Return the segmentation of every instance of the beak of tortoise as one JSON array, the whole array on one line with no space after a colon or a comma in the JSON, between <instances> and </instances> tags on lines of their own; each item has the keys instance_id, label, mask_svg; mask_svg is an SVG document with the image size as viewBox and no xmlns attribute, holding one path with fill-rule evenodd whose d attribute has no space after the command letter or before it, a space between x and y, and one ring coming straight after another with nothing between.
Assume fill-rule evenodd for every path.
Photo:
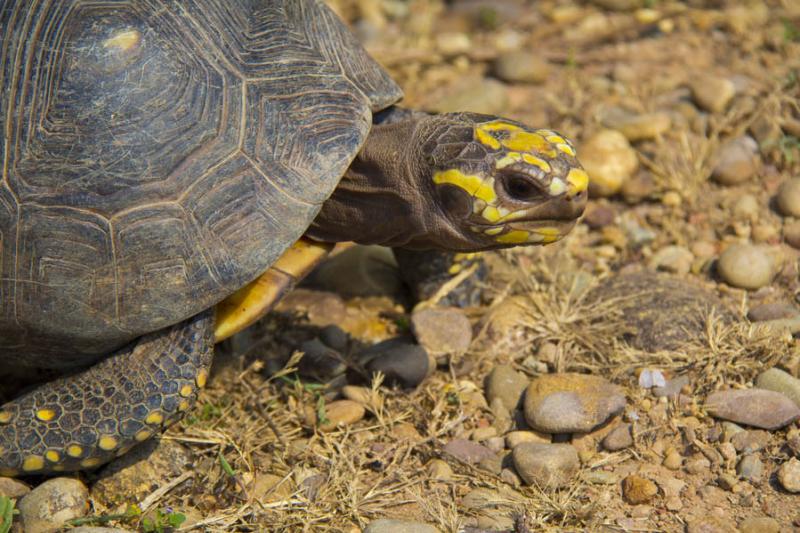
<instances>
[{"instance_id":1,"label":"beak of tortoise","mask_svg":"<svg viewBox=\"0 0 800 533\"><path fill-rule=\"evenodd\" d=\"M288 249L270 268L255 280L240 289L218 304L216 308L215 332L215 342L220 342L245 329L264 316L287 293L330 253L335 245L328 243L320 243L301 238Z\"/></svg>"}]
</instances>

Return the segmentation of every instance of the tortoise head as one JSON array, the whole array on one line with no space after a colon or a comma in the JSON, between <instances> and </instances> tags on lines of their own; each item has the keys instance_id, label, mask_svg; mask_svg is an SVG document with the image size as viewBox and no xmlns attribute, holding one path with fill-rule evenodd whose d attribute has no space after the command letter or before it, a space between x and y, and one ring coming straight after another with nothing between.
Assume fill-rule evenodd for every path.
<instances>
[{"instance_id":1,"label":"tortoise head","mask_svg":"<svg viewBox=\"0 0 800 533\"><path fill-rule=\"evenodd\" d=\"M429 117L431 122L422 126L424 163L430 182L436 207L450 227L443 242L434 236L440 246L459 249L482 250L525 244L546 244L558 240L571 230L583 212L587 199L588 176L579 164L572 144L557 132L540 129L534 130L514 121L483 115L461 113Z\"/></svg>"}]
</instances>

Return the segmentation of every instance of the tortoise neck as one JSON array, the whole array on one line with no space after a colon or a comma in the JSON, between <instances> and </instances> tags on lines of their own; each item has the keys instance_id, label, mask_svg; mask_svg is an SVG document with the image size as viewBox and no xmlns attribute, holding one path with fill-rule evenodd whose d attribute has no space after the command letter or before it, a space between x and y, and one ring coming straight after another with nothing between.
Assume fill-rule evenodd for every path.
<instances>
[{"instance_id":1,"label":"tortoise neck","mask_svg":"<svg viewBox=\"0 0 800 533\"><path fill-rule=\"evenodd\" d=\"M327 242L354 241L361 244L378 244L386 246L402 246L427 233L431 213L430 195L419 179L424 173L424 163L420 150L413 149L420 113L399 110L395 115L387 117L385 112L378 115L364 145L344 175L331 197L325 202L316 218L305 234L312 239Z\"/></svg>"}]
</instances>

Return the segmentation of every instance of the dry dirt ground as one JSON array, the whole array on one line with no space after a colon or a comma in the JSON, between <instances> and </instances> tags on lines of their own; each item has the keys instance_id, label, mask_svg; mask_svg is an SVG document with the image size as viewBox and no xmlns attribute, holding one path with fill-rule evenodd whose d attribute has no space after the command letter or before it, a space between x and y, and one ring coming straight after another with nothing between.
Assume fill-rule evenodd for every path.
<instances>
[{"instance_id":1,"label":"dry dirt ground","mask_svg":"<svg viewBox=\"0 0 800 533\"><path fill-rule=\"evenodd\" d=\"M475 528L523 531L778 531L800 531L800 495L784 491L773 474L794 452L786 443L799 430L796 424L765 434L757 452L765 471L760 480L739 479L733 459L722 454L725 428L705 411L702 401L711 390L749 387L758 373L774 365L799 375L797 342L789 335L721 324L712 315L701 338L683 348L649 353L618 340L625 325L611 303L586 303L584 289L617 272L641 268L666 270L698 281L732 303L740 315L763 303L797 304L799 255L800 233L795 219L776 209L775 197L782 182L800 175L800 2L617 0L535 2L520 0L331 0L373 54L393 74L406 92L405 105L440 111L457 108L498 114L565 133L581 149L609 125L630 140L599 159L620 162L596 182L585 218L565 240L550 246L491 254L486 305L465 310L475 329L468 352L441 359L439 367L412 391L366 381L353 364L345 379L365 387L366 416L331 431L320 431L326 404L340 397L344 377L323 385L283 369L294 350L330 322L350 333L351 351L408 330L409 308L394 292L392 265L382 265L376 284L375 295L351 297L345 287L338 293L299 291L255 328L221 348L208 389L188 420L169 430L150 454L116 478L105 471L85 478L92 489L94 522L136 528L137 520L110 520L130 504L187 517L180 530L231 531L358 531L374 519L388 517L428 523L445 532ZM463 463L442 451L447 443L486 428L485 435L503 436L484 395L484 378L501 363L531 378L542 373L571 371L601 375L625 389L626 411L597 434L570 436L582 459L580 472L566 488L542 490L519 482L512 469ZM715 264L724 248L743 241L760 245L755 258L733 267L741 274L767 256L772 269L760 289L740 290L721 280ZM643 368L691 378L679 400L659 399L638 384ZM747 135L756 141L745 162L736 150L730 177L710 178L727 141ZM654 482L658 491L635 506L623 498L622 479L634 473ZM597 440L622 420L632 424L633 444L616 452L603 451ZM671 450L680 454L684 463L671 470L662 464ZM759 525L746 518L774 518Z\"/></svg>"}]
</instances>

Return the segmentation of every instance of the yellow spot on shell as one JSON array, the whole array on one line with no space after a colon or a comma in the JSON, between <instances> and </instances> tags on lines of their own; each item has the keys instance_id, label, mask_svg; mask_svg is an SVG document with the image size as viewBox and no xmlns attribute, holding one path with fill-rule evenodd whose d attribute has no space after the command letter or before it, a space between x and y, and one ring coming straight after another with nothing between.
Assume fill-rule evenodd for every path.
<instances>
[{"instance_id":1,"label":"yellow spot on shell","mask_svg":"<svg viewBox=\"0 0 800 533\"><path fill-rule=\"evenodd\" d=\"M7 477L15 477L19 474L18 470L9 468L0 468L0 476Z\"/></svg>"},{"instance_id":2,"label":"yellow spot on shell","mask_svg":"<svg viewBox=\"0 0 800 533\"><path fill-rule=\"evenodd\" d=\"M497 226L499 227L494 227L486 229L484 233L491 236L494 236L502 232L505 228L504 226Z\"/></svg>"},{"instance_id":3,"label":"yellow spot on shell","mask_svg":"<svg viewBox=\"0 0 800 533\"><path fill-rule=\"evenodd\" d=\"M59 453L57 451L53 450L49 450L45 452L45 457L48 461L52 463L56 463L59 462L61 458Z\"/></svg>"},{"instance_id":4,"label":"yellow spot on shell","mask_svg":"<svg viewBox=\"0 0 800 533\"><path fill-rule=\"evenodd\" d=\"M0 411L0 424L8 424L11 420L13 415L11 412L7 411Z\"/></svg>"},{"instance_id":5,"label":"yellow spot on shell","mask_svg":"<svg viewBox=\"0 0 800 533\"><path fill-rule=\"evenodd\" d=\"M133 29L124 31L118 33L104 42L103 45L106 48L111 48L113 47L118 48L123 51L128 51L137 45L141 40L141 34L138 30Z\"/></svg>"},{"instance_id":6,"label":"yellow spot on shell","mask_svg":"<svg viewBox=\"0 0 800 533\"><path fill-rule=\"evenodd\" d=\"M463 266L457 263L456 263L454 264L453 264L449 267L448 272L451 275L455 275L462 271Z\"/></svg>"},{"instance_id":7,"label":"yellow spot on shell","mask_svg":"<svg viewBox=\"0 0 800 533\"><path fill-rule=\"evenodd\" d=\"M152 436L154 434L150 431L145 429L146 430L141 430L134 435L134 437L137 442L141 442L146 440Z\"/></svg>"},{"instance_id":8,"label":"yellow spot on shell","mask_svg":"<svg viewBox=\"0 0 800 533\"><path fill-rule=\"evenodd\" d=\"M577 168L572 168L569 172L566 178L567 183L570 185L568 191L569 195L574 195L587 189L589 181L589 176L583 169Z\"/></svg>"},{"instance_id":9,"label":"yellow spot on shell","mask_svg":"<svg viewBox=\"0 0 800 533\"><path fill-rule=\"evenodd\" d=\"M65 470L65 469L64 465L54 465L50 467L51 469L51 470L60 472Z\"/></svg>"},{"instance_id":10,"label":"yellow spot on shell","mask_svg":"<svg viewBox=\"0 0 800 533\"><path fill-rule=\"evenodd\" d=\"M78 458L82 456L84 451L82 447L78 445L71 445L67 447L66 451L67 455L72 456L70 457Z\"/></svg>"},{"instance_id":11,"label":"yellow spot on shell","mask_svg":"<svg viewBox=\"0 0 800 533\"><path fill-rule=\"evenodd\" d=\"M565 143L559 143L555 146L562 152L574 157L576 154L575 150L569 145Z\"/></svg>"},{"instance_id":12,"label":"yellow spot on shell","mask_svg":"<svg viewBox=\"0 0 800 533\"><path fill-rule=\"evenodd\" d=\"M181 388L179 394L183 397L187 397L191 396L193 389L191 385L187 384Z\"/></svg>"},{"instance_id":13,"label":"yellow spot on shell","mask_svg":"<svg viewBox=\"0 0 800 533\"><path fill-rule=\"evenodd\" d=\"M150 424L160 424L163 422L164 418L162 413L158 411L154 411L149 414L145 419L145 423ZM199 375L198 378L199 380Z\"/></svg>"},{"instance_id":14,"label":"yellow spot on shell","mask_svg":"<svg viewBox=\"0 0 800 533\"><path fill-rule=\"evenodd\" d=\"M469 194L488 203L493 203L496 199L496 195L494 189L494 180L491 178L484 179L476 175L468 175L456 169L448 169L450 170L440 171L435 173L433 179L434 183L439 184L451 184L463 189Z\"/></svg>"},{"instance_id":15,"label":"yellow spot on shell","mask_svg":"<svg viewBox=\"0 0 800 533\"><path fill-rule=\"evenodd\" d=\"M179 403L178 408L179 411L183 412L189 409L189 402L185 400L184 400Z\"/></svg>"},{"instance_id":16,"label":"yellow spot on shell","mask_svg":"<svg viewBox=\"0 0 800 533\"><path fill-rule=\"evenodd\" d=\"M32 455L25 458L23 462L22 467L23 471L29 472L34 471L40 470L44 468L44 457L36 455Z\"/></svg>"},{"instance_id":17,"label":"yellow spot on shell","mask_svg":"<svg viewBox=\"0 0 800 533\"><path fill-rule=\"evenodd\" d=\"M208 377L208 373L205 369L201 369L197 375L196 379L196 383L199 388L203 388L206 385Z\"/></svg>"},{"instance_id":18,"label":"yellow spot on shell","mask_svg":"<svg viewBox=\"0 0 800 533\"><path fill-rule=\"evenodd\" d=\"M563 193L567 190L567 186L562 180L558 178L554 178L551 183L548 190L549 194L553 196L557 196Z\"/></svg>"},{"instance_id":19,"label":"yellow spot on shell","mask_svg":"<svg viewBox=\"0 0 800 533\"><path fill-rule=\"evenodd\" d=\"M80 461L80 465L85 468L92 468L98 466L103 463L102 459L95 457L91 457Z\"/></svg>"},{"instance_id":20,"label":"yellow spot on shell","mask_svg":"<svg viewBox=\"0 0 800 533\"><path fill-rule=\"evenodd\" d=\"M507 244L519 244L527 242L530 235L529 231L521 230L512 230L507 233L499 236L496 239L497 242Z\"/></svg>"},{"instance_id":21,"label":"yellow spot on shell","mask_svg":"<svg viewBox=\"0 0 800 533\"><path fill-rule=\"evenodd\" d=\"M49 409L41 409L36 412L36 418L42 421L49 421L55 418L56 414L55 410Z\"/></svg>"},{"instance_id":22,"label":"yellow spot on shell","mask_svg":"<svg viewBox=\"0 0 800 533\"><path fill-rule=\"evenodd\" d=\"M101 449L107 451L113 450L117 447L119 443L118 439L112 436L104 436L99 439L98 445Z\"/></svg>"}]
</instances>

